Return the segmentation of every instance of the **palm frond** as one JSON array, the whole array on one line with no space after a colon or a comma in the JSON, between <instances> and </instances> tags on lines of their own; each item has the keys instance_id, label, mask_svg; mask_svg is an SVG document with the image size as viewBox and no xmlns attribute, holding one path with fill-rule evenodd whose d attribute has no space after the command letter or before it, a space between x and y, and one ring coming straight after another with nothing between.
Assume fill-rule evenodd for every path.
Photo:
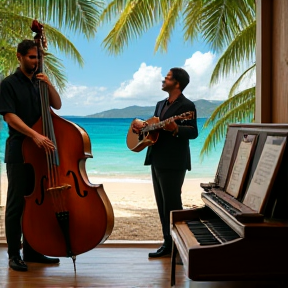
<instances>
[{"instance_id":1,"label":"palm frond","mask_svg":"<svg viewBox=\"0 0 288 288\"><path fill-rule=\"evenodd\" d=\"M113 18L114 17L122 13L122 12L126 6L129 0L112 0L112 1L108 3L108 4L103 10L101 15L100 16L100 21L101 23L106 22L111 22L111 21Z\"/></svg>"},{"instance_id":2,"label":"palm frond","mask_svg":"<svg viewBox=\"0 0 288 288\"><path fill-rule=\"evenodd\" d=\"M185 8L183 13L184 19L184 40L186 41L190 40L191 43L193 43L193 40L197 38L199 34L201 25L202 16L203 0L196 0L192 1L189 1Z\"/></svg>"},{"instance_id":3,"label":"palm frond","mask_svg":"<svg viewBox=\"0 0 288 288\"><path fill-rule=\"evenodd\" d=\"M16 0L10 1L6 0L7 6L15 9L16 6L21 8L21 16L25 15L43 22L52 24L53 23L61 29L67 30L74 32L83 33L88 38L95 36L97 26L99 22L101 13L103 8L103 1L91 0L79 0L75 1L65 0L60 1L58 0L32 0L28 1L24 0Z\"/></svg>"},{"instance_id":4,"label":"palm frond","mask_svg":"<svg viewBox=\"0 0 288 288\"><path fill-rule=\"evenodd\" d=\"M255 99L255 87L251 87L246 89L242 91L230 98L225 101L215 109L211 115L206 121L202 127L206 128L210 125L214 125L213 124L218 121L221 121L224 116L228 113L234 109L245 103L251 99ZM235 118L231 119L235 122L242 120L235 115Z\"/></svg>"},{"instance_id":5,"label":"palm frond","mask_svg":"<svg viewBox=\"0 0 288 288\"><path fill-rule=\"evenodd\" d=\"M80 66L84 66L84 61L82 57L72 42L68 39L59 31L53 27L44 24L45 26L45 33L47 38L48 44L49 45L53 45L51 46L55 47L56 51L58 50L65 54L66 56L77 61Z\"/></svg>"},{"instance_id":6,"label":"palm frond","mask_svg":"<svg viewBox=\"0 0 288 288\"><path fill-rule=\"evenodd\" d=\"M6 13L6 18L2 21L6 25L4 30L0 27L0 31L3 31L2 35L2 48L0 51L0 58L10 57L10 64L9 68L2 72L6 75L11 73L11 71L15 70L15 65L17 65L15 54L16 52L16 48L21 39L25 38L29 39L33 39L33 33L30 28L33 20L32 18L25 16L16 15L13 13ZM47 24L42 23L44 26L44 30L49 44L56 48L55 49L64 53L68 57L75 60L80 66L83 66L84 62L82 57L76 48L71 41L64 36L61 32ZM13 23L8 24L8 19L13 19ZM14 47L14 54L12 54L12 47ZM18 26L18 31L14 28ZM8 68L7 64L5 67ZM5 46L3 43L6 43Z\"/></svg>"},{"instance_id":7,"label":"palm frond","mask_svg":"<svg viewBox=\"0 0 288 288\"><path fill-rule=\"evenodd\" d=\"M244 102L230 110L224 115L220 118L212 128L204 143L200 153L200 158L202 161L205 155L209 154L212 148L225 137L227 130L228 125L232 123L241 122L249 122L253 119L255 104L255 97L253 97L248 99Z\"/></svg>"},{"instance_id":8,"label":"palm frond","mask_svg":"<svg viewBox=\"0 0 288 288\"><path fill-rule=\"evenodd\" d=\"M256 63L254 63L254 64L244 71L238 78L234 83L231 88L229 92L228 98L232 98L235 93L235 92L246 78L250 76L249 75L254 73L256 68Z\"/></svg>"},{"instance_id":9,"label":"palm frond","mask_svg":"<svg viewBox=\"0 0 288 288\"><path fill-rule=\"evenodd\" d=\"M64 67L60 59L49 53L45 53L45 63L44 70L47 75L52 83L56 86L60 93L64 92L65 87L67 80L65 76L64 75Z\"/></svg>"},{"instance_id":10,"label":"palm frond","mask_svg":"<svg viewBox=\"0 0 288 288\"><path fill-rule=\"evenodd\" d=\"M173 2L171 7L168 8L170 8L167 13L164 13L164 21L161 28L160 32L156 40L156 44L154 50L154 52L158 52L159 46L161 51L167 52L168 43L171 37L172 32L178 19L179 19L180 11L182 10L183 0L179 0Z\"/></svg>"},{"instance_id":11,"label":"palm frond","mask_svg":"<svg viewBox=\"0 0 288 288\"><path fill-rule=\"evenodd\" d=\"M6 75L15 70L17 64L15 56L16 46L24 39L32 39L33 35L30 28L33 19L37 19L44 27L48 42L55 50L63 53L68 57L74 60L82 67L84 62L82 57L76 48L70 40L63 35L65 31L82 33L88 39L94 36L100 19L100 14L103 8L104 0L79 0L75 1L65 0L32 0L28 1L24 0L1 0L0 13L0 32L1 36L0 63L0 73ZM62 90L66 80L63 74L62 67L56 57L52 62L52 56L47 58L49 62L47 64L50 68L46 70L56 74L48 76L54 80ZM15 52L12 54L12 49Z\"/></svg>"},{"instance_id":12,"label":"palm frond","mask_svg":"<svg viewBox=\"0 0 288 288\"><path fill-rule=\"evenodd\" d=\"M66 77L64 75L64 67L60 60L52 54L46 52L44 58L45 58L44 65L44 70L47 75L52 83L58 88L59 92L63 92L67 81ZM5 48L0 55L0 74L5 77L9 75L14 72L19 65L15 52L15 46L10 46L6 44ZM0 43L4 43L1 40Z\"/></svg>"},{"instance_id":13,"label":"palm frond","mask_svg":"<svg viewBox=\"0 0 288 288\"><path fill-rule=\"evenodd\" d=\"M247 8L246 0L231 1L225 0L218 0L216 1L205 1L204 0L205 4L202 9L202 24L201 28L203 33L203 38L211 45L212 49L217 51L221 51L247 26L248 26L255 17L253 14L253 10Z\"/></svg>"},{"instance_id":14,"label":"palm frond","mask_svg":"<svg viewBox=\"0 0 288 288\"><path fill-rule=\"evenodd\" d=\"M256 5L255 0L243 0L241 4L242 9L241 10L241 14L242 12L247 21L247 25L255 20L256 14ZM234 3L237 5L238 7L238 3Z\"/></svg>"},{"instance_id":15,"label":"palm frond","mask_svg":"<svg viewBox=\"0 0 288 288\"><path fill-rule=\"evenodd\" d=\"M155 24L157 20L155 17L155 10L159 10L156 8L159 7L158 1L152 1L144 0L142 1L127 1L126 5L124 9L117 20L114 26L107 36L103 42L105 48L112 54L119 54L123 49L123 47L127 46L130 39L139 37L142 34ZM110 12L114 10L110 6Z\"/></svg>"},{"instance_id":16,"label":"palm frond","mask_svg":"<svg viewBox=\"0 0 288 288\"><path fill-rule=\"evenodd\" d=\"M238 34L228 47L223 54L219 59L213 71L210 82L211 85L217 83L220 78L228 75L232 71L237 72L240 66L241 67L240 63L247 61L255 60L256 35L256 20L246 28Z\"/></svg>"},{"instance_id":17,"label":"palm frond","mask_svg":"<svg viewBox=\"0 0 288 288\"><path fill-rule=\"evenodd\" d=\"M22 39L31 37L32 33L30 27L32 22L31 18L20 15L18 11L2 9L4 8L2 6L0 9L0 27L1 39L5 39L8 43L13 44L18 44L21 40L18 39Z\"/></svg>"},{"instance_id":18,"label":"palm frond","mask_svg":"<svg viewBox=\"0 0 288 288\"><path fill-rule=\"evenodd\" d=\"M33 33L30 28L31 24L32 24L33 18L11 14L8 16L13 17L13 24L7 25L5 29L3 29L3 33L1 34L1 38L7 42L13 45L18 45L20 39L26 38L33 39ZM69 57L75 59L82 67L83 63L83 60L80 54L72 42L63 35L60 31L53 27L48 24L43 23L45 33L47 37L48 42L54 47L60 51L64 53ZM18 31L13 29L15 27L21 28ZM14 33L14 37L10 36ZM0 26L0 31L2 30Z\"/></svg>"},{"instance_id":19,"label":"palm frond","mask_svg":"<svg viewBox=\"0 0 288 288\"><path fill-rule=\"evenodd\" d=\"M0 74L1 74L5 77L11 74L15 70L18 65L18 61L16 57L15 48L14 46L8 45L10 44L4 41L5 40L0 40L0 48L1 46L0 53Z\"/></svg>"}]
</instances>

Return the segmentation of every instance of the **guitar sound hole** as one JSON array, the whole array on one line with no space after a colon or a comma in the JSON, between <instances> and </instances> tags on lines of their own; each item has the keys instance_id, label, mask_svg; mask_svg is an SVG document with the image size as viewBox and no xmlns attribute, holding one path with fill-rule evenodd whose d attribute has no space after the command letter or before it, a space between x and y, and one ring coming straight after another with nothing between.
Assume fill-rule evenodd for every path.
<instances>
[{"instance_id":1,"label":"guitar sound hole","mask_svg":"<svg viewBox=\"0 0 288 288\"><path fill-rule=\"evenodd\" d=\"M138 137L138 140L141 141L143 140L143 133L140 133Z\"/></svg>"}]
</instances>

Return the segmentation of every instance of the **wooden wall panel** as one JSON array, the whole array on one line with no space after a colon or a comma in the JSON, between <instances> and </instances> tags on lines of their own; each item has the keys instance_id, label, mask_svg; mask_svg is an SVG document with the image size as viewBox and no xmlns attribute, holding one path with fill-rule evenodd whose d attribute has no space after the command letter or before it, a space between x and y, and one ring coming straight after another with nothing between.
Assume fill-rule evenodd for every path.
<instances>
[{"instance_id":1,"label":"wooden wall panel","mask_svg":"<svg viewBox=\"0 0 288 288\"><path fill-rule=\"evenodd\" d=\"M255 117L255 122L260 123L288 123L288 35L288 0L256 0L256 19L257 23L256 40L256 94Z\"/></svg>"},{"instance_id":2,"label":"wooden wall panel","mask_svg":"<svg viewBox=\"0 0 288 288\"><path fill-rule=\"evenodd\" d=\"M272 25L271 27L272 19L272 0L256 0L256 24L257 22L256 31L256 92L255 115L255 123L271 123L272 119L271 103L272 87L272 82L271 78L272 72Z\"/></svg>"},{"instance_id":3,"label":"wooden wall panel","mask_svg":"<svg viewBox=\"0 0 288 288\"><path fill-rule=\"evenodd\" d=\"M288 0L273 0L273 20L272 31L273 38L272 71L272 123L287 123L288 121L288 54Z\"/></svg>"}]
</instances>

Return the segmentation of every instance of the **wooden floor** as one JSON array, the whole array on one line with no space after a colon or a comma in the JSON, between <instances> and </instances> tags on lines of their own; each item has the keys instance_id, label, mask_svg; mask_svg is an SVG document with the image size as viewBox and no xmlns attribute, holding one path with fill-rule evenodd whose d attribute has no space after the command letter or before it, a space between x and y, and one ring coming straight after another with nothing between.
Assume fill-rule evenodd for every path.
<instances>
[{"instance_id":1,"label":"wooden floor","mask_svg":"<svg viewBox=\"0 0 288 288\"><path fill-rule=\"evenodd\" d=\"M76 263L77 270L75 274L71 258L60 258L60 264L54 265L48 265L32 263L28 263L28 272L16 272L9 268L6 250L6 246L0 246L0 288L62 287L121 287L125 288L134 287L153 287L166 288L170 287L170 257L152 260L147 257L148 253L155 250L158 246L154 244L113 244L104 244L86 253L77 256ZM197 282L189 280L184 273L183 265L177 265L176 272L176 287L183 288L270 288L284 288L288 287L286 283L274 281L275 282L247 282L243 281L235 282Z\"/></svg>"}]
</instances>

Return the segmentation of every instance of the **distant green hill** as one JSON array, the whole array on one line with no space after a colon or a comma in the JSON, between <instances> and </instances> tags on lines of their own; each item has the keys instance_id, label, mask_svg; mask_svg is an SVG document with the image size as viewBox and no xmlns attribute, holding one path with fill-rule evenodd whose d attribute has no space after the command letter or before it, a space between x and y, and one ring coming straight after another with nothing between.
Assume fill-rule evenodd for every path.
<instances>
[{"instance_id":1,"label":"distant green hill","mask_svg":"<svg viewBox=\"0 0 288 288\"><path fill-rule=\"evenodd\" d=\"M197 117L200 118L208 118L219 105L223 103L223 101L215 100L209 100L199 99L201 100L194 101L196 107L197 113Z\"/></svg>"},{"instance_id":2,"label":"distant green hill","mask_svg":"<svg viewBox=\"0 0 288 288\"><path fill-rule=\"evenodd\" d=\"M135 106L131 106L121 109L113 109L97 113L91 115L87 115L86 117L93 118L132 118L139 117L137 118L147 119L153 116L155 108L155 106L148 106L144 107L133 105ZM197 117L200 118L205 118L209 117L216 107L220 105L223 101L212 100L210 101L202 99L194 101L197 111Z\"/></svg>"}]
</instances>

